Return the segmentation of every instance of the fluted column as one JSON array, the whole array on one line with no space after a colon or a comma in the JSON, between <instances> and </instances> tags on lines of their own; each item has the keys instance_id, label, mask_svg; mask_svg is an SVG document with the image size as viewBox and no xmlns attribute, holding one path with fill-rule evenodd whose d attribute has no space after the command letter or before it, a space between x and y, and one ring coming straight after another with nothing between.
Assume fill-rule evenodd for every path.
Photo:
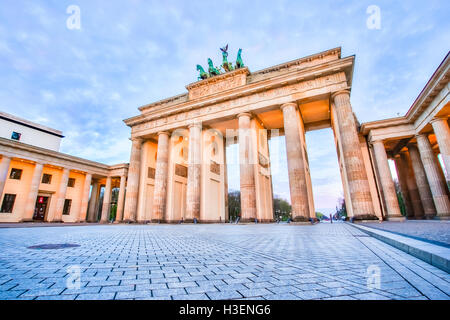
<instances>
[{"instance_id":1,"label":"fluted column","mask_svg":"<svg viewBox=\"0 0 450 320\"><path fill-rule=\"evenodd\" d=\"M251 132L251 114L247 113L238 114L239 130L239 148L240 170L240 185L241 207L241 221L243 222L254 221L256 217L256 193L254 172L255 158L255 147L253 143Z\"/></svg>"},{"instance_id":2,"label":"fluted column","mask_svg":"<svg viewBox=\"0 0 450 320\"><path fill-rule=\"evenodd\" d=\"M433 218L436 214L436 210L430 188L425 171L419 152L416 145L408 144L408 149L414 174L416 181L421 201L423 208L423 216L427 218Z\"/></svg>"},{"instance_id":3,"label":"fluted column","mask_svg":"<svg viewBox=\"0 0 450 320\"><path fill-rule=\"evenodd\" d=\"M450 180L450 129L448 125L447 118L434 118L431 122L438 144L441 155L445 166L446 172L446 181Z\"/></svg>"},{"instance_id":4,"label":"fluted column","mask_svg":"<svg viewBox=\"0 0 450 320\"><path fill-rule=\"evenodd\" d=\"M394 157L394 160L399 184L406 212L406 216L409 218L413 218L414 216L413 204L412 203L407 184L407 169L408 169L400 155L401 154L399 154Z\"/></svg>"},{"instance_id":5,"label":"fluted column","mask_svg":"<svg viewBox=\"0 0 450 320\"><path fill-rule=\"evenodd\" d=\"M200 206L201 184L201 161L202 157L201 148L201 133L202 131L201 124L197 123L189 125L189 142L188 165L188 170L187 187L186 196L187 200L186 207L186 222L192 221L195 218L200 220Z\"/></svg>"},{"instance_id":6,"label":"fluted column","mask_svg":"<svg viewBox=\"0 0 450 320\"><path fill-rule=\"evenodd\" d=\"M62 222L62 216L64 205L66 194L69 176L70 170L66 168L63 168L62 176L60 182L58 190L56 196L56 205L53 213L49 214L50 219L48 220L51 222Z\"/></svg>"},{"instance_id":7,"label":"fluted column","mask_svg":"<svg viewBox=\"0 0 450 320\"><path fill-rule=\"evenodd\" d=\"M413 217L407 216L410 218L422 218L424 215L424 211L421 200L414 172L408 155L405 151L400 154L400 160L399 165L405 168L404 171L406 182L408 193L410 198L410 202L412 206L413 213Z\"/></svg>"},{"instance_id":8,"label":"fluted column","mask_svg":"<svg viewBox=\"0 0 450 320\"><path fill-rule=\"evenodd\" d=\"M436 159L430 143L426 134L420 134L416 136L420 155L425 171L437 213L437 217L446 218L450 216L450 203L448 195L448 190L443 173Z\"/></svg>"},{"instance_id":9,"label":"fluted column","mask_svg":"<svg viewBox=\"0 0 450 320\"><path fill-rule=\"evenodd\" d=\"M393 179L390 170L387 156L384 145L383 141L375 141L372 143L374 151L376 163L381 183L383 196L386 207L386 214L388 219L392 219L403 218L400 210L397 196Z\"/></svg>"},{"instance_id":10,"label":"fluted column","mask_svg":"<svg viewBox=\"0 0 450 320\"><path fill-rule=\"evenodd\" d=\"M89 222L97 222L97 210L98 197L99 189L100 185L98 179L93 182L89 204L88 219Z\"/></svg>"},{"instance_id":11,"label":"fluted column","mask_svg":"<svg viewBox=\"0 0 450 320\"><path fill-rule=\"evenodd\" d=\"M115 222L121 222L123 218L124 203L125 191L126 179L126 175L122 175L120 179L120 183L118 199L116 217Z\"/></svg>"},{"instance_id":12,"label":"fluted column","mask_svg":"<svg viewBox=\"0 0 450 320\"><path fill-rule=\"evenodd\" d=\"M305 160L302 153L301 126L297 113L297 103L287 103L282 106L286 146L289 182L292 211L292 216L294 221L307 221L309 217L309 206L307 186L305 171Z\"/></svg>"},{"instance_id":13,"label":"fluted column","mask_svg":"<svg viewBox=\"0 0 450 320\"><path fill-rule=\"evenodd\" d=\"M43 170L43 163L36 163L34 169L32 178L26 202L25 209L22 221L32 221L36 204L37 197L38 195L41 178Z\"/></svg>"},{"instance_id":14,"label":"fluted column","mask_svg":"<svg viewBox=\"0 0 450 320\"><path fill-rule=\"evenodd\" d=\"M106 178L106 183L104 191L103 201L102 208L101 218L100 222L104 223L108 222L110 210L111 194L111 188L112 180L111 176Z\"/></svg>"},{"instance_id":15,"label":"fluted column","mask_svg":"<svg viewBox=\"0 0 450 320\"><path fill-rule=\"evenodd\" d=\"M4 189L8 175L11 158L4 155L3 154L0 164L0 204L1 206L2 198L4 197L2 197Z\"/></svg>"},{"instance_id":16,"label":"fluted column","mask_svg":"<svg viewBox=\"0 0 450 320\"><path fill-rule=\"evenodd\" d=\"M139 186L140 172L141 150L142 146L142 139L136 138L132 140L132 146L130 158L130 162L128 172L128 177L127 190L125 199L124 216L124 221L131 222L136 222L136 217L137 207Z\"/></svg>"},{"instance_id":17,"label":"fluted column","mask_svg":"<svg viewBox=\"0 0 450 320\"><path fill-rule=\"evenodd\" d=\"M90 187L91 189L92 174L88 173L86 173L83 187L82 196L79 214L78 215L77 222L82 222L86 221L87 212L88 208L89 198Z\"/></svg>"},{"instance_id":18,"label":"fluted column","mask_svg":"<svg viewBox=\"0 0 450 320\"><path fill-rule=\"evenodd\" d=\"M165 216L166 207L167 191L168 167L169 151L169 132L159 132L158 135L158 140L157 155L155 173L154 195L153 204L152 221L159 221L164 220Z\"/></svg>"},{"instance_id":19,"label":"fluted column","mask_svg":"<svg viewBox=\"0 0 450 320\"><path fill-rule=\"evenodd\" d=\"M350 101L349 91L346 90L335 93L332 97L335 107L340 136L339 142L341 143L343 154L343 160L346 172L353 212L353 218L357 220L372 219L378 219L375 214L367 174L365 168L364 162L357 131L357 128Z\"/></svg>"}]
</instances>

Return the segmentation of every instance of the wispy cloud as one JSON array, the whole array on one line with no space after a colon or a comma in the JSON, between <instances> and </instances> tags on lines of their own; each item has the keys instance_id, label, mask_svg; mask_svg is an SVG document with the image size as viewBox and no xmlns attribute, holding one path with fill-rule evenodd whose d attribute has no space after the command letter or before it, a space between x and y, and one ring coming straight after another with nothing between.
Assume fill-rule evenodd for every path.
<instances>
[{"instance_id":1,"label":"wispy cloud","mask_svg":"<svg viewBox=\"0 0 450 320\"><path fill-rule=\"evenodd\" d=\"M205 64L208 57L220 62L219 47L229 42L232 52L242 47L245 64L253 71L337 46L342 46L343 56L357 54L352 93L353 108L361 122L392 116L405 112L447 52L450 41L449 1L409 1L405 2L377 1L330 1L313 2L287 1L265 2L253 0L247 1L145 1L141 0L119 1L32 1L22 2L4 1L0 14L0 109L31 120L37 119L49 126L62 130L66 136L62 144L62 151L90 159L109 163L128 162L130 146L128 138L131 131L120 120L137 114L137 106L183 92L186 84L196 80L195 64ZM311 138L308 147L312 176L317 207L333 208L336 196L342 190L333 141L323 148L314 144ZM381 30L369 30L366 26L366 7L373 3L381 8ZM66 29L67 7L76 3L81 9L81 30ZM274 186L274 191L289 198L285 166L284 172L273 179L280 179ZM323 135L321 131L308 133L312 137Z\"/></svg>"}]
</instances>

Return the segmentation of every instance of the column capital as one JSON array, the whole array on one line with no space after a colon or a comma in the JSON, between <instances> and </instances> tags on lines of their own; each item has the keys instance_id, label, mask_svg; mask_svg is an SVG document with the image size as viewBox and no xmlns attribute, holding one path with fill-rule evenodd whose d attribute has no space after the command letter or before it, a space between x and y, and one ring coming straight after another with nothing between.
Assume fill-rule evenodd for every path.
<instances>
[{"instance_id":1,"label":"column capital","mask_svg":"<svg viewBox=\"0 0 450 320\"><path fill-rule=\"evenodd\" d=\"M294 108L298 108L298 104L294 102L290 102L286 103L280 106L280 110L281 108L282 112L285 107L293 106Z\"/></svg>"},{"instance_id":2,"label":"column capital","mask_svg":"<svg viewBox=\"0 0 450 320\"><path fill-rule=\"evenodd\" d=\"M331 94L331 98L334 100L336 96L345 94L349 96L350 96L350 90L346 89L342 90L340 90L335 92Z\"/></svg>"},{"instance_id":3,"label":"column capital","mask_svg":"<svg viewBox=\"0 0 450 320\"><path fill-rule=\"evenodd\" d=\"M250 119L254 116L249 112L242 112L244 113L240 113L235 117L239 118L245 116L245 117L249 117Z\"/></svg>"},{"instance_id":4,"label":"column capital","mask_svg":"<svg viewBox=\"0 0 450 320\"><path fill-rule=\"evenodd\" d=\"M171 134L167 131L161 131L157 133L157 136L164 135L168 136Z\"/></svg>"},{"instance_id":5,"label":"column capital","mask_svg":"<svg viewBox=\"0 0 450 320\"><path fill-rule=\"evenodd\" d=\"M427 138L428 140L428 136L429 134L427 133L416 133L415 135L416 139L419 138Z\"/></svg>"},{"instance_id":6,"label":"column capital","mask_svg":"<svg viewBox=\"0 0 450 320\"><path fill-rule=\"evenodd\" d=\"M202 128L202 123L200 122L193 122L188 125L189 130L191 127L195 127Z\"/></svg>"},{"instance_id":7,"label":"column capital","mask_svg":"<svg viewBox=\"0 0 450 320\"><path fill-rule=\"evenodd\" d=\"M431 124L435 122L442 121L447 121L447 116L437 116L432 119L430 121Z\"/></svg>"}]
</instances>

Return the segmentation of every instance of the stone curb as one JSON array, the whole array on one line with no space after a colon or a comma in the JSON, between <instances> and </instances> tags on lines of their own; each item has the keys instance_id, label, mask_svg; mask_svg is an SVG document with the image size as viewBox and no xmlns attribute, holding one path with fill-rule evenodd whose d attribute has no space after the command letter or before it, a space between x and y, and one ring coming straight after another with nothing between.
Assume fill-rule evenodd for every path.
<instances>
[{"instance_id":1,"label":"stone curb","mask_svg":"<svg viewBox=\"0 0 450 320\"><path fill-rule=\"evenodd\" d=\"M440 269L450 273L450 249L437 245L414 239L384 231L352 223L346 223L352 226L375 238L388 244L409 254L426 262Z\"/></svg>"}]
</instances>

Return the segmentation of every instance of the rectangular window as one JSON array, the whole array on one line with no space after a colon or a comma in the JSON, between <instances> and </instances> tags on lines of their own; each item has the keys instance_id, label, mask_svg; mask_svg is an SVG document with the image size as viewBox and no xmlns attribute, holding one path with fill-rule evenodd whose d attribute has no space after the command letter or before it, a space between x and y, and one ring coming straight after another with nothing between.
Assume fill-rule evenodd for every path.
<instances>
[{"instance_id":1,"label":"rectangular window","mask_svg":"<svg viewBox=\"0 0 450 320\"><path fill-rule=\"evenodd\" d=\"M11 139L15 140L20 141L21 135L21 133L15 132L13 130L11 137Z\"/></svg>"},{"instance_id":2,"label":"rectangular window","mask_svg":"<svg viewBox=\"0 0 450 320\"><path fill-rule=\"evenodd\" d=\"M14 179L19 180L21 179L22 171L22 169L20 169L12 168L11 171L10 175L10 179Z\"/></svg>"},{"instance_id":3,"label":"rectangular window","mask_svg":"<svg viewBox=\"0 0 450 320\"><path fill-rule=\"evenodd\" d=\"M75 185L75 178L69 178L68 181L68 187L69 187L73 188Z\"/></svg>"},{"instance_id":4,"label":"rectangular window","mask_svg":"<svg viewBox=\"0 0 450 320\"><path fill-rule=\"evenodd\" d=\"M15 200L16 196L15 194L5 194L4 197L0 212L3 213L12 213Z\"/></svg>"},{"instance_id":5,"label":"rectangular window","mask_svg":"<svg viewBox=\"0 0 450 320\"><path fill-rule=\"evenodd\" d=\"M43 174L42 181L43 184L51 184L52 175L48 174Z\"/></svg>"},{"instance_id":6,"label":"rectangular window","mask_svg":"<svg viewBox=\"0 0 450 320\"><path fill-rule=\"evenodd\" d=\"M71 202L73 200L69 199L65 199L64 205L63 212L62 214L64 215L68 215L70 214Z\"/></svg>"}]
</instances>

